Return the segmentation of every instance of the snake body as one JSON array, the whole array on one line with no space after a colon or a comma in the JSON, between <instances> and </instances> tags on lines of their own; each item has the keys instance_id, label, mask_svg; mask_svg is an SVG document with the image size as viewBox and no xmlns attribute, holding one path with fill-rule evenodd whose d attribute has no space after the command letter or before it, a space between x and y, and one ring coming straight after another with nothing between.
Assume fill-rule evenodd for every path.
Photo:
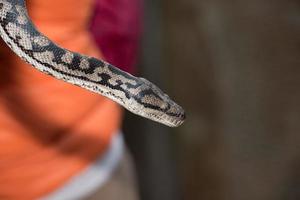
<instances>
[{"instance_id":1,"label":"snake body","mask_svg":"<svg viewBox=\"0 0 300 200\"><path fill-rule=\"evenodd\" d=\"M117 68L102 60L87 56L74 52L72 52L57 45L44 35L37 30L28 15L25 0L0 0L0 34L2 38L6 43L17 55L37 69L56 78L81 87L107 97L118 103L133 113L175 128L184 122L185 116L184 110L172 100L156 86L144 78L136 77Z\"/></svg>"}]
</instances>

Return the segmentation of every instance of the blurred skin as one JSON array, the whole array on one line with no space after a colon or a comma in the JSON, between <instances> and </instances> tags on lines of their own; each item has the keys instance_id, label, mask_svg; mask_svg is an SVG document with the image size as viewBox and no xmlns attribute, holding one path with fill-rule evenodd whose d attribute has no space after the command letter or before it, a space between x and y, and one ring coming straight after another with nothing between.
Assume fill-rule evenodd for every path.
<instances>
[{"instance_id":1,"label":"blurred skin","mask_svg":"<svg viewBox=\"0 0 300 200\"><path fill-rule=\"evenodd\" d=\"M45 195L63 185L71 177L79 172L87 166L105 150L112 136L120 127L122 111L120 107L113 102L103 97L45 75L37 71L19 59L2 43L0 51L0 198L7 199L34 199ZM70 50L101 58L101 54L95 46L87 29L93 2L92 0L27 0L29 14L40 31L62 46Z\"/></svg>"}]
</instances>

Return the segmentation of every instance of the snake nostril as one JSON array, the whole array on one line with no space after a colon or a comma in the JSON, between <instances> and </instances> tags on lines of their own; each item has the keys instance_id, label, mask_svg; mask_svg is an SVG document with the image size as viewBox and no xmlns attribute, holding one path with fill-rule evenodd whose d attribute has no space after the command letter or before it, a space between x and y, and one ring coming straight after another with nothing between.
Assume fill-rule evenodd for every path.
<instances>
[{"instance_id":1,"label":"snake nostril","mask_svg":"<svg viewBox=\"0 0 300 200\"><path fill-rule=\"evenodd\" d=\"M181 115L181 119L184 119L182 120L186 119L186 114L184 113L182 114Z\"/></svg>"}]
</instances>

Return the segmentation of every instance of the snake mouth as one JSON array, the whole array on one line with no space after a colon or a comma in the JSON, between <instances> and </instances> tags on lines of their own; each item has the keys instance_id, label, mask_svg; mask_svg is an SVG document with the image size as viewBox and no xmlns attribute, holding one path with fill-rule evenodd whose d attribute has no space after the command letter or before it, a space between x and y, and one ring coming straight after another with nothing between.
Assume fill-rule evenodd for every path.
<instances>
[{"instance_id":1,"label":"snake mouth","mask_svg":"<svg viewBox=\"0 0 300 200\"><path fill-rule=\"evenodd\" d=\"M170 99L171 105L167 111L161 112L157 110L152 110L152 112L147 113L147 116L143 116L154 121L161 123L170 127L177 127L184 123L184 122L186 118L186 114L183 108Z\"/></svg>"},{"instance_id":2,"label":"snake mouth","mask_svg":"<svg viewBox=\"0 0 300 200\"><path fill-rule=\"evenodd\" d=\"M176 107L177 113L176 111L176 116L172 115L172 116L165 114L167 115L167 119L166 119L171 127L177 127L181 125L185 120L186 118L186 114L183 108L178 105L176 105L177 109Z\"/></svg>"},{"instance_id":3,"label":"snake mouth","mask_svg":"<svg viewBox=\"0 0 300 200\"><path fill-rule=\"evenodd\" d=\"M165 93L165 98L167 101L169 105L169 109L165 112L167 122L168 120L169 122L169 126L173 127L177 127L181 125L185 120L186 118L186 114L183 108L174 101L166 94Z\"/></svg>"},{"instance_id":4,"label":"snake mouth","mask_svg":"<svg viewBox=\"0 0 300 200\"><path fill-rule=\"evenodd\" d=\"M181 114L181 115L176 117L167 115L163 117L159 120L159 122L164 124L170 127L177 127L181 125L181 123L182 125L184 121L186 117L185 118L185 113Z\"/></svg>"},{"instance_id":5,"label":"snake mouth","mask_svg":"<svg viewBox=\"0 0 300 200\"><path fill-rule=\"evenodd\" d=\"M169 127L177 127L184 123L186 116L185 112L183 108L177 104L173 105L172 106L172 110L175 110L176 112L177 113L169 112L162 112L156 109L147 109L147 111L142 111L135 106L130 105L126 107L125 108L131 112L132 112L138 115L151 120L165 125Z\"/></svg>"}]
</instances>

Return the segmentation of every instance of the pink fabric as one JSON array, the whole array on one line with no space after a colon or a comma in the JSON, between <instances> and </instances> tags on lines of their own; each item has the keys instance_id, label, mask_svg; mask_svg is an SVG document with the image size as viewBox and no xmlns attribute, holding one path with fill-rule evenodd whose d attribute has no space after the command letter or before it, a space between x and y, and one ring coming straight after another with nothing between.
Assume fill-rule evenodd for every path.
<instances>
[{"instance_id":1,"label":"pink fabric","mask_svg":"<svg viewBox=\"0 0 300 200\"><path fill-rule=\"evenodd\" d=\"M97 44L101 50L106 60L114 65L118 66L123 70L133 73L135 72L135 65L137 61L138 52L139 46L139 42L141 34L142 26L142 0L96 0L95 13L92 19L91 26L91 31L94 37Z\"/></svg>"}]
</instances>

